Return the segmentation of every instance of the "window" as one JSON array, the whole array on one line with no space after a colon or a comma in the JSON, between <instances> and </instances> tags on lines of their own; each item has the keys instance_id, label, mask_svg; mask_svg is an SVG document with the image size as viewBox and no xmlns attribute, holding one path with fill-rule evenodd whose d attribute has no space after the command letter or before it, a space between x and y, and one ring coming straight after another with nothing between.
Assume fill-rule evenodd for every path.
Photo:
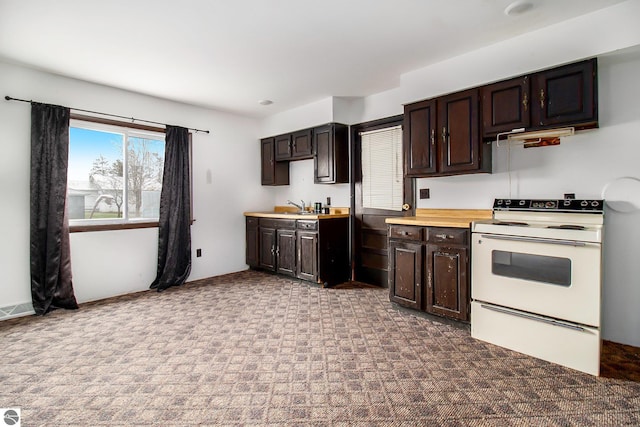
<instances>
[{"instance_id":1,"label":"window","mask_svg":"<svg viewBox=\"0 0 640 427\"><path fill-rule=\"evenodd\" d=\"M362 185L362 202L363 208L383 209L401 211L403 202L403 171L402 148L402 130L401 125L389 128L361 133Z\"/></svg>"},{"instance_id":2,"label":"window","mask_svg":"<svg viewBox=\"0 0 640 427\"><path fill-rule=\"evenodd\" d=\"M158 220L164 161L165 135L162 128L154 131L88 121L72 120L70 124L69 137L69 156L67 190L67 202L70 226L87 226L154 222Z\"/></svg>"}]
</instances>

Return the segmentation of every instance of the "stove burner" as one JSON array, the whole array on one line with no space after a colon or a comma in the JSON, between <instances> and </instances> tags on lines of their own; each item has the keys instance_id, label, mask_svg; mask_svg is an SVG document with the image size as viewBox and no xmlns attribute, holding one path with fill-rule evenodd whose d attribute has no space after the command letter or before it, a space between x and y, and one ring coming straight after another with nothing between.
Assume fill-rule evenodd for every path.
<instances>
[{"instance_id":1,"label":"stove burner","mask_svg":"<svg viewBox=\"0 0 640 427\"><path fill-rule=\"evenodd\" d=\"M493 223L497 225L512 226L514 226L525 227L530 225L528 223L511 221L498 221Z\"/></svg>"},{"instance_id":2,"label":"stove burner","mask_svg":"<svg viewBox=\"0 0 640 427\"><path fill-rule=\"evenodd\" d=\"M562 225L552 225L547 227L547 228L554 229L573 230L584 230L587 228L586 227L578 225L574 225L564 224Z\"/></svg>"}]
</instances>

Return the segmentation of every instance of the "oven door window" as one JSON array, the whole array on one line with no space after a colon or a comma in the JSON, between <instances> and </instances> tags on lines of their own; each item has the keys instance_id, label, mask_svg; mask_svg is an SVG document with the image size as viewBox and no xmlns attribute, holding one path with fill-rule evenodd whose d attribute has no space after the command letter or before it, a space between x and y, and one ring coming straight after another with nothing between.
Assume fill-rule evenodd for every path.
<instances>
[{"instance_id":1,"label":"oven door window","mask_svg":"<svg viewBox=\"0 0 640 427\"><path fill-rule=\"evenodd\" d=\"M565 258L504 251L492 250L492 273L495 275L567 287L571 285L571 259Z\"/></svg>"}]
</instances>

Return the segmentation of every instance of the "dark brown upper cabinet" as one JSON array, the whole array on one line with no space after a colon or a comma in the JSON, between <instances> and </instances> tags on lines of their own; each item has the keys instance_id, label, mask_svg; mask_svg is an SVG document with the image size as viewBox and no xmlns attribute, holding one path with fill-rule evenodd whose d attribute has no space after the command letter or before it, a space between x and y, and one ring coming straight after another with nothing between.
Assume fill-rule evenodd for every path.
<instances>
[{"instance_id":1,"label":"dark brown upper cabinet","mask_svg":"<svg viewBox=\"0 0 640 427\"><path fill-rule=\"evenodd\" d=\"M312 129L307 129L275 137L275 157L276 161L285 161L294 160L309 159L313 156L312 133Z\"/></svg>"},{"instance_id":2,"label":"dark brown upper cabinet","mask_svg":"<svg viewBox=\"0 0 640 427\"><path fill-rule=\"evenodd\" d=\"M485 172L491 172L491 149L481 142L480 129L479 89L472 89L425 101L405 105L403 139L405 158L405 170L408 176L420 177L427 176L439 176Z\"/></svg>"},{"instance_id":3,"label":"dark brown upper cabinet","mask_svg":"<svg viewBox=\"0 0 640 427\"><path fill-rule=\"evenodd\" d=\"M441 142L439 154L439 172L444 175L477 172L489 172L491 167L490 156L488 166L483 154L480 134L479 97L479 89L472 89L438 98L438 128L441 132Z\"/></svg>"},{"instance_id":4,"label":"dark brown upper cabinet","mask_svg":"<svg viewBox=\"0 0 640 427\"><path fill-rule=\"evenodd\" d=\"M491 139L496 137L498 133L511 131L520 128L527 130L539 130L567 126L572 126L578 129L598 127L597 90L597 59L591 59L487 85L481 88L483 128L482 134L484 139Z\"/></svg>"},{"instance_id":5,"label":"dark brown upper cabinet","mask_svg":"<svg viewBox=\"0 0 640 427\"><path fill-rule=\"evenodd\" d=\"M289 166L288 162L278 162L275 158L275 138L269 138L261 139L261 181L262 185L289 185Z\"/></svg>"},{"instance_id":6,"label":"dark brown upper cabinet","mask_svg":"<svg viewBox=\"0 0 640 427\"><path fill-rule=\"evenodd\" d=\"M292 138L291 159L309 159L313 157L313 150L312 129L305 129L292 134Z\"/></svg>"},{"instance_id":7,"label":"dark brown upper cabinet","mask_svg":"<svg viewBox=\"0 0 640 427\"><path fill-rule=\"evenodd\" d=\"M427 100L405 106L404 117L403 145L405 160L405 174L409 176L419 176L436 173L437 169L436 130L437 125L436 120L436 100Z\"/></svg>"},{"instance_id":8,"label":"dark brown upper cabinet","mask_svg":"<svg viewBox=\"0 0 640 427\"><path fill-rule=\"evenodd\" d=\"M285 161L291 159L291 151L292 143L291 134L287 134L283 135L275 136L275 161Z\"/></svg>"},{"instance_id":9,"label":"dark brown upper cabinet","mask_svg":"<svg viewBox=\"0 0 640 427\"><path fill-rule=\"evenodd\" d=\"M314 159L314 182L324 184L349 183L348 130L348 126L340 124L333 123L324 126L318 127L313 130Z\"/></svg>"},{"instance_id":10,"label":"dark brown upper cabinet","mask_svg":"<svg viewBox=\"0 0 640 427\"><path fill-rule=\"evenodd\" d=\"M530 80L528 76L524 76L488 85L481 88L483 127L483 137L494 137L499 133L504 132L508 132L514 129L530 127Z\"/></svg>"},{"instance_id":11,"label":"dark brown upper cabinet","mask_svg":"<svg viewBox=\"0 0 640 427\"><path fill-rule=\"evenodd\" d=\"M598 116L597 107L597 59L592 59L533 74L531 78L532 98L532 125L536 127L549 127L574 125L578 128L597 127Z\"/></svg>"},{"instance_id":12,"label":"dark brown upper cabinet","mask_svg":"<svg viewBox=\"0 0 640 427\"><path fill-rule=\"evenodd\" d=\"M349 183L348 126L336 123L331 123L326 125L302 130L261 140L262 150L262 185L289 185L289 162L314 158L314 182L324 184Z\"/></svg>"}]
</instances>

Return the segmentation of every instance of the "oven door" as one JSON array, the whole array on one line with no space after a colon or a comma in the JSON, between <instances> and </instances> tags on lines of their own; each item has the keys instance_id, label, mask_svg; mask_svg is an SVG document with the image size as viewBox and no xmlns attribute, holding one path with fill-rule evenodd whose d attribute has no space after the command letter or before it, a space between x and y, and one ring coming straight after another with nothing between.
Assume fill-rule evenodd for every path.
<instances>
[{"instance_id":1,"label":"oven door","mask_svg":"<svg viewBox=\"0 0 640 427\"><path fill-rule=\"evenodd\" d=\"M472 238L472 299L591 326L600 327L601 266L601 244L480 233L473 233Z\"/></svg>"}]
</instances>

